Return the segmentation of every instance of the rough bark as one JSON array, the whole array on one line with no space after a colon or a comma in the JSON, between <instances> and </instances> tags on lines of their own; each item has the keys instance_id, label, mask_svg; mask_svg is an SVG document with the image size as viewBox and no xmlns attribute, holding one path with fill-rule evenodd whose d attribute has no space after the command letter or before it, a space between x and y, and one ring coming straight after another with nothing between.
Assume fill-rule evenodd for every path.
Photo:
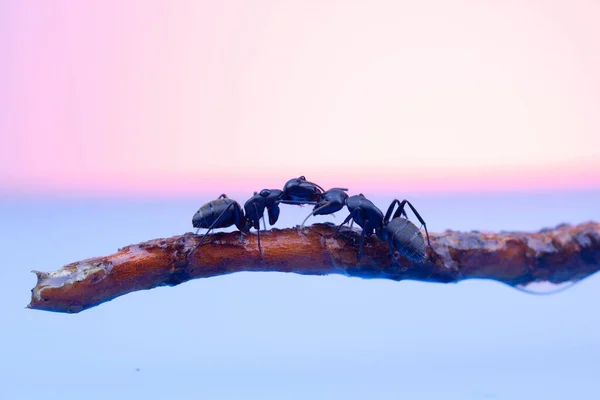
<instances>
[{"instance_id":1,"label":"rough bark","mask_svg":"<svg viewBox=\"0 0 600 400\"><path fill-rule=\"evenodd\" d=\"M514 286L543 281L553 283L574 282L586 277L600 269L600 223L591 222L575 226L564 225L534 233L514 232L489 233L448 231L431 235L432 247L427 249L427 258L421 263L411 262L399 255L400 263L394 261L386 244L375 237L365 239L364 256L357 261L359 233L346 228L337 234L331 224L317 224L306 228L274 229L261 233L262 257L259 253L256 234L242 235L238 232L213 234L188 260L188 255L202 237L191 233L164 239L157 239L123 248L113 255L88 259L70 264L57 271L48 273L33 271L39 277L28 308L51 311L76 313L133 291L163 286L174 286L194 278L204 278L242 271L274 271L313 275L342 274L353 277L401 280L407 279L435 282L456 282L469 278L492 279Z\"/></svg>"}]
</instances>

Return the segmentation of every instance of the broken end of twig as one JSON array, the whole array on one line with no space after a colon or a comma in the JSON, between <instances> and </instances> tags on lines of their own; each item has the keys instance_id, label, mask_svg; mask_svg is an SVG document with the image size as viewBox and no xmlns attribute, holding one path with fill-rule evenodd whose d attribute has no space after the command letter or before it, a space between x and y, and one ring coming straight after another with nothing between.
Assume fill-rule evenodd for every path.
<instances>
[{"instance_id":1,"label":"broken end of twig","mask_svg":"<svg viewBox=\"0 0 600 400\"><path fill-rule=\"evenodd\" d=\"M37 282L35 286L31 291L31 301L25 308L49 311L73 313L77 313L98 304L94 297L90 298L89 304L80 302L81 290L88 290L95 285L101 280L107 276L106 270L107 266L103 261L90 262L87 260L82 262L68 265L61 269L53 272L43 272L35 270L30 271L35 274L37 278ZM75 290L65 292L63 288L75 286ZM86 282L82 285L74 285L80 282Z\"/></svg>"},{"instance_id":2,"label":"broken end of twig","mask_svg":"<svg viewBox=\"0 0 600 400\"><path fill-rule=\"evenodd\" d=\"M49 273L36 270L32 270L31 272L35 274L38 280L38 283L41 282L39 281L48 277Z\"/></svg>"}]
</instances>

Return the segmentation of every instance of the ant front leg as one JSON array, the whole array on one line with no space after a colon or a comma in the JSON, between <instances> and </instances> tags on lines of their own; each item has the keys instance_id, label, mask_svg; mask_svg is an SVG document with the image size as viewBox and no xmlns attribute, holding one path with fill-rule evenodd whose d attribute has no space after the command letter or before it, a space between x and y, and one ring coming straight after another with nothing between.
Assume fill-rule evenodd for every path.
<instances>
[{"instance_id":1,"label":"ant front leg","mask_svg":"<svg viewBox=\"0 0 600 400\"><path fill-rule=\"evenodd\" d=\"M361 208L357 208L352 211L352 212L342 223L336 230L336 234L339 234L339 232L342 226L351 220L355 220L356 216L360 215L361 210L359 209ZM364 240L366 233L366 229L363 228L361 233L359 245L359 252L356 259L360 260L362 256L362 251ZM368 226L369 221L365 219L364 224L364 226Z\"/></svg>"}]
</instances>

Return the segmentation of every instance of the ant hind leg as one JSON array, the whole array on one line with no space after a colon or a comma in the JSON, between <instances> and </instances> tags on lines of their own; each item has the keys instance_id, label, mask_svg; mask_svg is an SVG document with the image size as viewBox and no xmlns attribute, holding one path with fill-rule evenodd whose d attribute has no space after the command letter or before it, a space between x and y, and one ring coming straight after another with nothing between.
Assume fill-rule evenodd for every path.
<instances>
[{"instance_id":1,"label":"ant hind leg","mask_svg":"<svg viewBox=\"0 0 600 400\"><path fill-rule=\"evenodd\" d=\"M231 207L236 203L230 203L221 213L217 218L210 226L207 231L202 237L200 241L188 255L188 261L192 256L203 243L208 235L220 221L223 216L228 210Z\"/></svg>"},{"instance_id":2,"label":"ant hind leg","mask_svg":"<svg viewBox=\"0 0 600 400\"><path fill-rule=\"evenodd\" d=\"M406 218L408 218L403 205L398 199L394 199L388 208L385 215L384 220L385 222L389 222L390 218L395 218L400 217L398 216L402 215ZM399 205L399 209L394 213L393 217L392 216L392 212L394 208L395 205Z\"/></svg>"},{"instance_id":3,"label":"ant hind leg","mask_svg":"<svg viewBox=\"0 0 600 400\"><path fill-rule=\"evenodd\" d=\"M419 221L423 226L426 233L427 241L430 248L432 246L431 245L426 223L424 220L413 205L407 200L403 200L403 202L402 203L408 204L408 205L411 209ZM402 204L402 208L405 205L403 204Z\"/></svg>"}]
</instances>

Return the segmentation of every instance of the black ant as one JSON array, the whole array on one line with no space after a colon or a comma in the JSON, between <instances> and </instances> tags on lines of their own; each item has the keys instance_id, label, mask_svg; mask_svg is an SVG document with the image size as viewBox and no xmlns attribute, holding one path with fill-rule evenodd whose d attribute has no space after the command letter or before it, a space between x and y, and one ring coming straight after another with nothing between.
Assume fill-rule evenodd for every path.
<instances>
[{"instance_id":1,"label":"black ant","mask_svg":"<svg viewBox=\"0 0 600 400\"><path fill-rule=\"evenodd\" d=\"M283 190L273 189L263 189L260 193L255 192L253 196L245 203L244 208L246 215L246 220L245 233L253 226L257 230L259 251L261 251L260 238L260 219L263 218L263 227L266 231L266 227L263 216L266 208L269 218L269 223L272 227L277 221L280 213L279 203L298 205L309 204L316 204L323 193L322 187L312 182L306 180L304 176L288 180L284 186Z\"/></svg>"},{"instance_id":2,"label":"black ant","mask_svg":"<svg viewBox=\"0 0 600 400\"><path fill-rule=\"evenodd\" d=\"M308 215L302 223L301 228L303 227L306 222L311 216L320 215L325 215L332 214L336 212L341 210L346 204L348 198L347 189L339 188L332 188L325 192L321 195L319 200L314 207L312 212Z\"/></svg>"},{"instance_id":3,"label":"black ant","mask_svg":"<svg viewBox=\"0 0 600 400\"><path fill-rule=\"evenodd\" d=\"M396 199L390 205L385 215L369 200L362 194L348 197L344 189L335 188L323 193L319 202L314 208L313 212L306 217L301 226L305 223L310 216L330 214L341 210L345 204L351 213L337 229L338 234L343 225L352 220L362 228L359 247L358 259L362 258L362 250L365 236L369 237L375 233L382 240L387 241L391 253L394 259L398 261L393 251L394 249L413 261L422 261L425 257L425 242L420 231L408 218L404 208L407 203L424 228L427 236L427 244L431 246L426 224L418 212L410 202L406 200L400 201ZM395 205L400 206L391 217Z\"/></svg>"},{"instance_id":4,"label":"black ant","mask_svg":"<svg viewBox=\"0 0 600 400\"><path fill-rule=\"evenodd\" d=\"M246 226L247 221L241 206L235 201L228 198L226 194L222 194L218 198L207 203L200 207L193 217L192 222L194 228L207 228L208 230L194 249L189 253L188 258L192 256L198 248L202 245L210 231L216 228L224 228L234 225L242 232L247 232Z\"/></svg>"},{"instance_id":5,"label":"black ant","mask_svg":"<svg viewBox=\"0 0 600 400\"><path fill-rule=\"evenodd\" d=\"M262 254L260 239L260 220L263 216L265 209L268 211L270 225L274 225L278 219L280 212L278 201L281 195L282 191L277 189L263 189L260 193L256 193L244 204L244 209L235 201L228 198L226 194L222 194L218 199L209 202L200 207L192 219L193 228L207 228L208 230L194 249L189 254L189 259L204 242L210 231L216 228L224 228L235 224L238 229L243 233L247 233L251 227L257 228L259 252Z\"/></svg>"},{"instance_id":6,"label":"black ant","mask_svg":"<svg viewBox=\"0 0 600 400\"><path fill-rule=\"evenodd\" d=\"M253 196L245 203L244 208L246 215L246 223L244 229L245 233L253 226L257 231L259 252L262 252L260 242L260 219L263 218L263 227L266 229L264 222L264 213L266 208L269 218L269 225L274 225L277 221L280 213L280 209L278 203L282 193L282 191L277 189L264 189L259 193L255 192Z\"/></svg>"},{"instance_id":7,"label":"black ant","mask_svg":"<svg viewBox=\"0 0 600 400\"><path fill-rule=\"evenodd\" d=\"M273 189L264 189L259 192L255 192L253 196L244 203L245 221L243 228L238 227L242 232L247 233L251 227L257 229L257 237L259 252L262 254L260 239L260 220L263 219L263 227L266 231L266 225L264 221L264 213L266 209L269 217L269 223L272 227L277 221L280 213L279 203L300 205L305 204L316 204L323 192L322 187L314 183L307 181L303 175L298 178L289 179L284 186L283 190Z\"/></svg>"},{"instance_id":8,"label":"black ant","mask_svg":"<svg viewBox=\"0 0 600 400\"><path fill-rule=\"evenodd\" d=\"M359 246L358 261L362 256L362 249L365 236L369 237L378 231L382 225L384 215L379 208L378 208L361 193L361 194L348 197L345 201L347 207L350 212L348 216L336 230L338 234L342 226L351 220L357 223L362 229Z\"/></svg>"}]
</instances>

